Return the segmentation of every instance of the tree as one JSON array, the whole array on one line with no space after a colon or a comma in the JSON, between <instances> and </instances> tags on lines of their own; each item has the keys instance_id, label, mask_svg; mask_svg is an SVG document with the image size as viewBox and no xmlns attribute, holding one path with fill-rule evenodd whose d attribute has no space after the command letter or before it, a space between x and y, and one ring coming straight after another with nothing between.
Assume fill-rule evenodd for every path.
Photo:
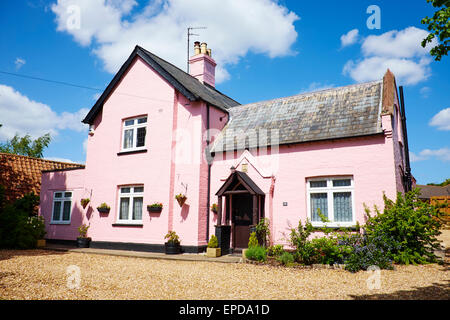
<instances>
[{"instance_id":1,"label":"tree","mask_svg":"<svg viewBox=\"0 0 450 320\"><path fill-rule=\"evenodd\" d=\"M22 155L39 158L43 158L43 150L49 145L51 138L49 133L48 133L34 140L31 139L30 135L26 135L21 137L17 134L10 140L9 140L4 143L0 143L0 152Z\"/></svg>"},{"instance_id":2,"label":"tree","mask_svg":"<svg viewBox=\"0 0 450 320\"><path fill-rule=\"evenodd\" d=\"M427 29L431 32L421 43L422 47L426 47L427 43L431 43L433 39L438 38L440 43L434 47L430 50L430 54L435 57L435 61L440 61L442 57L448 53L450 46L450 42L449 38L450 34L450 0L426 0L430 3L436 8L440 8L434 14L432 18L426 17L421 20L421 24L426 24L428 25Z\"/></svg>"},{"instance_id":3,"label":"tree","mask_svg":"<svg viewBox=\"0 0 450 320\"><path fill-rule=\"evenodd\" d=\"M439 186L445 186L450 185L450 178L448 179L447 179L441 183L435 184L437 183L429 183L426 185Z\"/></svg>"}]
</instances>

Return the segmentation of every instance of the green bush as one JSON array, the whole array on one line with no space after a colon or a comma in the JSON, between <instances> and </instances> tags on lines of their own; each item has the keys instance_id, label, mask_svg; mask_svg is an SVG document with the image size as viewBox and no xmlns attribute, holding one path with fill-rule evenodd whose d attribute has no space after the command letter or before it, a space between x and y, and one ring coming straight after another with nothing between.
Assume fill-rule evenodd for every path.
<instances>
[{"instance_id":1,"label":"green bush","mask_svg":"<svg viewBox=\"0 0 450 320\"><path fill-rule=\"evenodd\" d=\"M267 247L268 243L269 243L270 235L269 220L266 218L262 218L256 226L255 229L256 229L256 233L259 245Z\"/></svg>"},{"instance_id":2,"label":"green bush","mask_svg":"<svg viewBox=\"0 0 450 320\"><path fill-rule=\"evenodd\" d=\"M376 215L371 217L370 212L366 207L366 212L368 219L364 228L366 234L369 242L383 249L390 259L397 263L404 264L419 264L437 262L438 258L434 253L435 249L439 248L439 242L436 237L441 233L440 230L442 226L441 214L438 207L419 200L419 190L416 189L403 195L399 192L395 202L384 196L384 210L382 214L375 206Z\"/></svg>"},{"instance_id":3,"label":"green bush","mask_svg":"<svg viewBox=\"0 0 450 320\"><path fill-rule=\"evenodd\" d=\"M295 259L294 260L294 256L291 253L287 252L283 252L278 258L277 260L281 262L283 265L288 266L293 264Z\"/></svg>"},{"instance_id":4,"label":"green bush","mask_svg":"<svg viewBox=\"0 0 450 320\"><path fill-rule=\"evenodd\" d=\"M254 246L252 246L248 248L245 252L245 255L247 259L252 260L263 262L266 261L267 257L267 253L265 248L258 245Z\"/></svg>"},{"instance_id":5,"label":"green bush","mask_svg":"<svg viewBox=\"0 0 450 320\"><path fill-rule=\"evenodd\" d=\"M360 270L367 270L371 266L377 266L381 269L393 269L392 263L385 251L374 243L368 243L366 240L363 244L359 244L355 246L350 255L346 260L345 269L352 272L356 272Z\"/></svg>"},{"instance_id":6,"label":"green bush","mask_svg":"<svg viewBox=\"0 0 450 320\"><path fill-rule=\"evenodd\" d=\"M39 203L39 197L31 193L26 195L10 204L4 204L4 195L2 195L5 189L1 188L0 193L0 248L19 249L26 249L35 248L38 239L42 239L45 235L45 228L43 218L35 215L37 206Z\"/></svg>"},{"instance_id":7,"label":"green bush","mask_svg":"<svg viewBox=\"0 0 450 320\"><path fill-rule=\"evenodd\" d=\"M256 233L254 232L253 231L250 235L248 244L248 248L255 247L255 246L259 246L259 245Z\"/></svg>"},{"instance_id":8,"label":"green bush","mask_svg":"<svg viewBox=\"0 0 450 320\"><path fill-rule=\"evenodd\" d=\"M277 257L282 255L285 252L283 246L281 245L275 245L267 248L267 252L268 256L273 256Z\"/></svg>"},{"instance_id":9,"label":"green bush","mask_svg":"<svg viewBox=\"0 0 450 320\"><path fill-rule=\"evenodd\" d=\"M215 235L211 235L211 237L208 243L208 248L218 248L218 246L219 246L217 237Z\"/></svg>"},{"instance_id":10,"label":"green bush","mask_svg":"<svg viewBox=\"0 0 450 320\"><path fill-rule=\"evenodd\" d=\"M315 260L316 259L318 263L332 265L337 263L340 264L344 263L347 257L349 257L353 250L351 246L340 244L337 238L333 237L323 237L319 238L314 238L311 242L315 250L316 254Z\"/></svg>"}]
</instances>

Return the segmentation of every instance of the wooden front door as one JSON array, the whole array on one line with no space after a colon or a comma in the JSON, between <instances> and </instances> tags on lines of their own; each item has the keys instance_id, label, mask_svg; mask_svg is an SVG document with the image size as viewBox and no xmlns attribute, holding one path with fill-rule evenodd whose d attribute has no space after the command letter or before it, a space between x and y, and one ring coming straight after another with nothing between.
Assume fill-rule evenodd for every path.
<instances>
[{"instance_id":1,"label":"wooden front door","mask_svg":"<svg viewBox=\"0 0 450 320\"><path fill-rule=\"evenodd\" d=\"M247 248L250 234L250 227L252 223L252 219L253 207L252 197L250 193L240 194L233 195L232 200L232 205L231 207L232 211L231 218L232 216L233 234L233 247L238 249Z\"/></svg>"}]
</instances>

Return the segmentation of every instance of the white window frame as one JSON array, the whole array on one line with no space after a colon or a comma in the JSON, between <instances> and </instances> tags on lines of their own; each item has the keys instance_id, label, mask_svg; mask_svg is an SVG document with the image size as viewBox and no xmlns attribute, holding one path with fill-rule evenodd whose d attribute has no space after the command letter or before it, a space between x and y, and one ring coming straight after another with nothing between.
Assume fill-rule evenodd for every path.
<instances>
[{"instance_id":1,"label":"white window frame","mask_svg":"<svg viewBox=\"0 0 450 320\"><path fill-rule=\"evenodd\" d=\"M145 149L146 147L147 130L148 117L146 114L145 116L141 116L132 118L123 119L122 122L122 130L121 151L123 152L132 151L136 151ZM144 145L139 147L136 147L137 141L137 134L138 128L142 128L145 127L146 129L146 133L144 141ZM133 130L133 146L129 148L124 148L125 136L125 131L128 130ZM146 118L146 122L144 123L138 123L138 119ZM134 121L133 125L125 125L127 121Z\"/></svg>"},{"instance_id":2,"label":"white window frame","mask_svg":"<svg viewBox=\"0 0 450 320\"><path fill-rule=\"evenodd\" d=\"M52 208L51 215L51 224L70 224L71 222L71 218L73 206L73 191L71 190L59 190L53 192ZM70 201L70 205L69 220L63 220L63 216L64 204L65 201ZM60 211L60 219L58 220L54 220L54 212L55 202L61 202ZM54 196L58 193L62 193L62 197L61 198L57 198ZM65 196L65 194L70 192L71 193L70 197Z\"/></svg>"},{"instance_id":3,"label":"white window frame","mask_svg":"<svg viewBox=\"0 0 450 320\"><path fill-rule=\"evenodd\" d=\"M306 178L307 189L307 216L312 225L316 227L350 227L356 225L356 216L354 194L354 181L353 176L326 176L328 177ZM334 208L333 193L336 192L351 192L352 220L353 221L339 222L334 221ZM324 223L321 221L312 221L311 206L311 193L327 193L328 219L331 222ZM350 186L345 186L333 187L333 180L343 180L346 179L350 179ZM327 183L326 187L310 187L310 181L326 181Z\"/></svg>"},{"instance_id":4,"label":"white window frame","mask_svg":"<svg viewBox=\"0 0 450 320\"><path fill-rule=\"evenodd\" d=\"M124 186L120 186L118 192L118 197L117 216L116 223L121 224L131 224L129 225L138 224L143 224L144 206L144 193L145 189L141 192L134 192L134 188L140 188L140 187L144 188L144 185L126 185ZM143 198L141 220L132 220L132 212L133 208L134 198L139 198L139 197ZM120 219L121 201L122 198L129 198L128 215L128 219ZM124 188L130 188L130 193L123 193L120 191Z\"/></svg>"}]
</instances>

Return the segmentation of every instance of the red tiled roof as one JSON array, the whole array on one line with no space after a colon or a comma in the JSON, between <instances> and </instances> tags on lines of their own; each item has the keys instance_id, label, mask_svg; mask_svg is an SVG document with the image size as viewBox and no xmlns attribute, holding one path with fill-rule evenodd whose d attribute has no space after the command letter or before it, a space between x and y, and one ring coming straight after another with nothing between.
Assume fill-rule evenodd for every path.
<instances>
[{"instance_id":1,"label":"red tiled roof","mask_svg":"<svg viewBox=\"0 0 450 320\"><path fill-rule=\"evenodd\" d=\"M6 189L5 191L6 201L10 202L22 196L27 193L33 192L38 195L40 194L41 178L41 172L47 170L60 170L69 169L84 168L84 165L75 163L68 163L49 160L18 155L5 153L0 153L0 185L3 185Z\"/></svg>"}]
</instances>

